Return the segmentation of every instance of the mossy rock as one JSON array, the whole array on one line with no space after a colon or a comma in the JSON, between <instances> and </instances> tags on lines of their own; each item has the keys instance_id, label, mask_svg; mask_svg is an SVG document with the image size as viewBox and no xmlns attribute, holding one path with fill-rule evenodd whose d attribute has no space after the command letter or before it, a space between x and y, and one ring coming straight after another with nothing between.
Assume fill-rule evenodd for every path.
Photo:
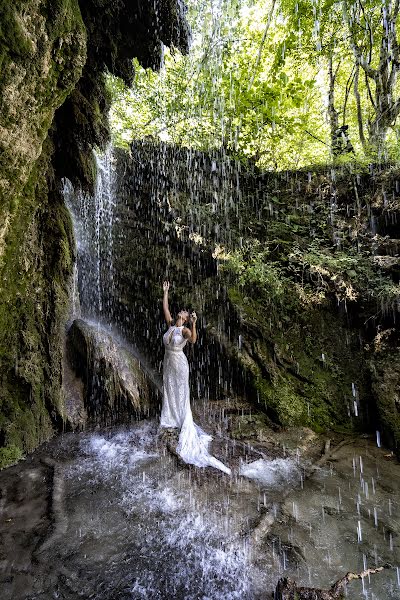
<instances>
[{"instance_id":1,"label":"mossy rock","mask_svg":"<svg viewBox=\"0 0 400 600\"><path fill-rule=\"evenodd\" d=\"M370 362L372 378L372 388L376 398L377 410L380 423L381 435L383 441L394 449L400 459L400 348L398 332L392 329L382 332L375 337L375 352Z\"/></svg>"},{"instance_id":2,"label":"mossy rock","mask_svg":"<svg viewBox=\"0 0 400 600\"><path fill-rule=\"evenodd\" d=\"M364 425L371 397L360 373L366 366L362 351L354 352L355 339L347 349L343 349L343 336L344 326L340 319L324 309L306 311L293 301L276 305L270 313L272 327L266 327L260 317L265 311L265 306L258 300L243 296L237 288L228 288L233 309L240 315L245 351L236 352L237 359L247 372L249 389L253 389L253 396L272 418L284 426L308 426L319 432L338 426L348 431L361 429ZM355 383L362 397L360 423L356 418L349 419L348 411ZM323 351L325 360L320 359Z\"/></svg>"},{"instance_id":3,"label":"mossy rock","mask_svg":"<svg viewBox=\"0 0 400 600\"><path fill-rule=\"evenodd\" d=\"M67 317L72 268L75 253L71 221L61 193L61 178L70 177L78 187L90 188L94 181L93 146L103 146L109 137L107 115L111 99L105 87L105 68L129 82L133 75L132 59L135 55L147 66L159 66L163 42L186 51L188 42L187 25L179 2L134 3L90 0L83 2L76 0L14 0L0 0L0 102L2 108L0 118L0 441L6 455L16 457L32 450L64 425L63 395L61 390L64 325Z\"/></svg>"},{"instance_id":4,"label":"mossy rock","mask_svg":"<svg viewBox=\"0 0 400 600\"><path fill-rule=\"evenodd\" d=\"M11 466L19 461L23 458L23 454L20 448L14 445L9 445L0 449L0 470L7 467Z\"/></svg>"},{"instance_id":5,"label":"mossy rock","mask_svg":"<svg viewBox=\"0 0 400 600\"><path fill-rule=\"evenodd\" d=\"M81 319L76 319L72 324L69 330L67 340L68 355L70 362L78 377L82 379L84 386L84 402L90 424L111 425L117 423L140 419L155 413L159 409L160 401L157 389L147 375L138 359L133 356L129 349L119 342L109 333L98 326L91 325Z\"/></svg>"},{"instance_id":6,"label":"mossy rock","mask_svg":"<svg viewBox=\"0 0 400 600\"><path fill-rule=\"evenodd\" d=\"M73 253L72 223L60 195L53 195L51 204L48 203L48 185L45 175L51 154L51 144L47 143L39 163L32 171L24 192L20 195L13 224L5 238L5 247L0 268L2 302L0 306L0 370L2 377L0 389L0 433L4 446L15 445L22 452L30 452L54 433L63 424L63 404L61 392L61 367L63 328L62 323L66 320L69 300L69 287L72 268Z\"/></svg>"}]
</instances>

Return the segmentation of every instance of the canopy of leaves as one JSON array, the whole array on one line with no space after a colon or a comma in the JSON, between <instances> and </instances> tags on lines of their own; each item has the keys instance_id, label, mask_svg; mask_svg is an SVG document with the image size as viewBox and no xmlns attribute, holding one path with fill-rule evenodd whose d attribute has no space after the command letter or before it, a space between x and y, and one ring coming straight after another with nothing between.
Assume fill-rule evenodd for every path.
<instances>
[{"instance_id":1,"label":"canopy of leaves","mask_svg":"<svg viewBox=\"0 0 400 600\"><path fill-rule=\"evenodd\" d=\"M192 31L192 47L187 57L176 51L165 50L163 66L159 73L143 68L135 61L136 73L132 87L128 88L119 80L110 76L108 82L114 101L111 116L115 144L126 146L131 140L150 136L184 146L205 150L222 146L234 157L268 169L297 168L311 164L357 159L366 162L376 158L377 153L386 160L398 158L396 121L400 106L397 72L399 67L396 27L399 9L398 2L367 0L190 0L188 13ZM346 137L335 137L335 130L344 125L348 126Z\"/></svg>"}]
</instances>

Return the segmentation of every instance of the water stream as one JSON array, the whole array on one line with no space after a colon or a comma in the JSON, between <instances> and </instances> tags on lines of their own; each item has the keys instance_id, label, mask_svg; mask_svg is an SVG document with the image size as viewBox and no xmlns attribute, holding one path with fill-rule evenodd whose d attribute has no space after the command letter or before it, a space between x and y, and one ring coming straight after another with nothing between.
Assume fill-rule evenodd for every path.
<instances>
[{"instance_id":1,"label":"water stream","mask_svg":"<svg viewBox=\"0 0 400 600\"><path fill-rule=\"evenodd\" d=\"M253 462L242 470L253 478L239 476L237 469L232 479L211 469L201 470L180 466L157 439L157 423L150 420L129 428L117 428L89 433L63 435L39 450L27 461L1 474L2 490L2 599L96 598L100 600L149 598L206 599L268 599L280 575L291 576L306 585L327 586L350 570L356 572L379 565L392 566L381 573L349 584L347 596L353 600L394 600L400 597L398 532L400 509L397 491L400 484L400 468L383 457L383 452L367 440L343 445L331 465L317 469L311 477L303 478L306 467L293 451L284 458Z\"/></svg>"}]
</instances>

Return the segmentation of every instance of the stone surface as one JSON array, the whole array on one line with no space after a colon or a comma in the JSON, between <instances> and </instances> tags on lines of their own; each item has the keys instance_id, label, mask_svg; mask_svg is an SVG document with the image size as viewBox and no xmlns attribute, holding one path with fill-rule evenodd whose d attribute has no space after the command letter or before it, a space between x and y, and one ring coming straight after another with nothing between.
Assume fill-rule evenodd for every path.
<instances>
[{"instance_id":1,"label":"stone surface","mask_svg":"<svg viewBox=\"0 0 400 600\"><path fill-rule=\"evenodd\" d=\"M384 441L394 449L399 457L400 455L400 349L399 332L392 328L377 334L374 341L374 353L371 360L372 386L376 399L378 413L381 425L381 435Z\"/></svg>"},{"instance_id":2,"label":"stone surface","mask_svg":"<svg viewBox=\"0 0 400 600\"><path fill-rule=\"evenodd\" d=\"M8 223L11 228L15 208L11 203L18 204L19 194L27 182L31 169L39 157L56 109L61 105L80 78L86 59L86 45L87 37L79 6L78 0L65 0L57 3L56 9L53 2L45 0L28 0L28 2L2 2L2 19L0 142L1 153L0 172L0 223Z\"/></svg>"},{"instance_id":3,"label":"stone surface","mask_svg":"<svg viewBox=\"0 0 400 600\"><path fill-rule=\"evenodd\" d=\"M71 221L61 193L61 179L67 176L86 189L92 185L95 172L92 151L94 145L103 146L109 138L107 114L110 101L104 74L106 70L130 81L133 74L132 59L135 55L146 66L159 67L161 44L172 44L186 52L189 37L182 2L155 2L149 3L107 0L26 0L0 0L0 378L0 467L10 464L64 427L64 396L62 391L64 326L67 317L74 251L74 244ZM75 424L82 427L83 415L76 415Z\"/></svg>"},{"instance_id":4,"label":"stone surface","mask_svg":"<svg viewBox=\"0 0 400 600\"><path fill-rule=\"evenodd\" d=\"M67 348L69 360L77 375L83 381L83 400L89 423L106 425L138 419L154 414L159 408L160 398L158 391L152 382L138 359L130 352L128 348L114 338L111 333L106 331L96 324L90 324L78 318L72 324L68 332L67 343Z\"/></svg>"},{"instance_id":5,"label":"stone surface","mask_svg":"<svg viewBox=\"0 0 400 600\"><path fill-rule=\"evenodd\" d=\"M328 589L348 571L359 573L366 568L388 565L383 571L348 583L346 598L362 600L368 595L378 600L397 600L399 587L396 571L400 556L398 519L400 512L398 493L400 482L400 465L369 438L347 438L341 443L334 439L324 464L304 454L300 447L296 454L294 432L271 434L271 446L277 447L277 454L259 461L246 444L228 444L222 439L218 456L233 467L232 478L212 468L204 469L183 465L164 449L164 444L177 443L173 432L163 441L157 437L157 421L147 420L127 427L98 429L94 432L67 433L45 444L22 462L0 473L1 504L0 535L0 583L3 600L51 600L56 595L66 600L74 600L79 596L94 597L98 600L155 598L174 597L196 600L200 597L248 600L271 600L279 578L290 578L299 589ZM248 470L253 464L253 478L240 476L240 469L247 464ZM362 539L356 539L359 526ZM224 426L215 420L214 427Z\"/></svg>"}]
</instances>

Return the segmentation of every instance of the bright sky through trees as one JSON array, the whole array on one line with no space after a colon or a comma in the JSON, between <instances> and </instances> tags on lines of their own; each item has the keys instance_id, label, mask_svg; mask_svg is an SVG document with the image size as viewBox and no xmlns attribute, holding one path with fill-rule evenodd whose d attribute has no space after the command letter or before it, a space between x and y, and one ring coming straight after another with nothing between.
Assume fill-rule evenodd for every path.
<instances>
[{"instance_id":1,"label":"bright sky through trees","mask_svg":"<svg viewBox=\"0 0 400 600\"><path fill-rule=\"evenodd\" d=\"M115 143L125 145L134 139L150 136L177 144L202 149L224 146L229 153L244 161L251 161L266 169L295 168L310 164L352 160L398 160L398 130L396 122L400 108L398 74L400 60L396 28L400 1L348 0L343 1L325 0L190 0L188 14L193 34L191 51L188 56L165 50L164 65L158 74L144 69L135 62L136 75L132 89L126 89L120 81L109 78L114 100L111 116Z\"/></svg>"}]
</instances>

